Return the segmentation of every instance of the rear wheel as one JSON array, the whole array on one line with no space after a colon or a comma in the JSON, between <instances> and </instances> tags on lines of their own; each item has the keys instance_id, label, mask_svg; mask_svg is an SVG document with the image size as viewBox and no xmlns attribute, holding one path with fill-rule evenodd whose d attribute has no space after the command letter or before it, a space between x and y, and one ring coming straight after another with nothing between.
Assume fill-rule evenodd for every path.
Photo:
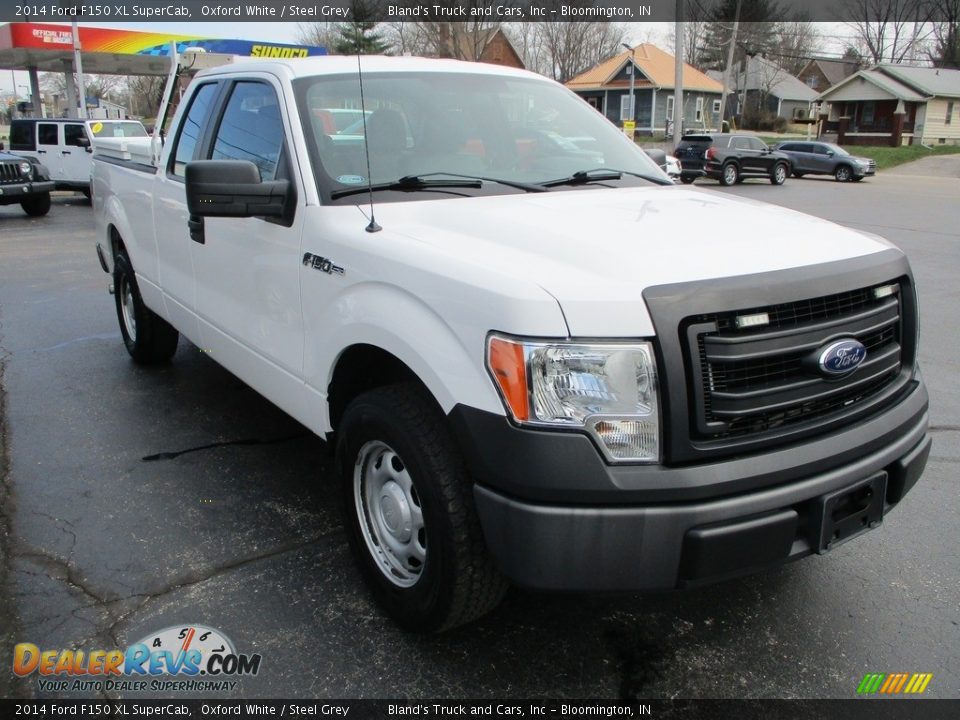
<instances>
[{"instance_id":1,"label":"rear wheel","mask_svg":"<svg viewBox=\"0 0 960 720\"><path fill-rule=\"evenodd\" d=\"M775 164L771 172L770 179L771 184L776 185L783 185L788 175L788 166L783 161Z\"/></svg>"},{"instance_id":2,"label":"rear wheel","mask_svg":"<svg viewBox=\"0 0 960 720\"><path fill-rule=\"evenodd\" d=\"M408 383L376 389L357 397L348 407L338 430L337 469L343 489L344 517L351 544L368 585L386 612L405 628L420 632L437 632L472 621L496 607L508 586L488 555L474 506L472 482L439 408L419 385Z\"/></svg>"},{"instance_id":3,"label":"rear wheel","mask_svg":"<svg viewBox=\"0 0 960 720\"><path fill-rule=\"evenodd\" d=\"M174 355L178 344L179 332L151 310L143 303L132 266L124 250L120 250L115 257L114 279L116 308L122 336L126 347L133 360L140 364L152 364L167 361Z\"/></svg>"},{"instance_id":4,"label":"rear wheel","mask_svg":"<svg viewBox=\"0 0 960 720\"><path fill-rule=\"evenodd\" d=\"M850 180L852 176L851 168L846 165L839 165L835 170L834 175L836 181L841 182L845 182Z\"/></svg>"},{"instance_id":5,"label":"rear wheel","mask_svg":"<svg viewBox=\"0 0 960 720\"><path fill-rule=\"evenodd\" d=\"M723 166L720 179L721 184L725 186L731 186L737 183L740 177L738 168L735 163L730 162Z\"/></svg>"},{"instance_id":6,"label":"rear wheel","mask_svg":"<svg viewBox=\"0 0 960 720\"><path fill-rule=\"evenodd\" d=\"M49 191L21 201L21 206L25 213L33 217L45 216L49 211L51 207L51 197Z\"/></svg>"}]
</instances>

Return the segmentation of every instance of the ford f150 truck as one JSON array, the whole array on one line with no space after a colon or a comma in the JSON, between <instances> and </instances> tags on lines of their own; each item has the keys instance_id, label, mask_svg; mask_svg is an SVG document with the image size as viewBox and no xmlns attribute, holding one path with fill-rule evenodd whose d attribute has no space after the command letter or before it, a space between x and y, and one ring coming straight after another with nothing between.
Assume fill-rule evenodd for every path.
<instances>
[{"instance_id":1,"label":"ford f150 truck","mask_svg":"<svg viewBox=\"0 0 960 720\"><path fill-rule=\"evenodd\" d=\"M672 184L652 161L609 122L564 87L531 73L471 63L407 58L364 58L361 79L355 57L240 63L199 73L178 107L157 163L133 138L116 152L97 143L93 175L97 254L112 283L123 341L136 363L168 361L182 336L332 445L351 543L373 594L400 624L429 633L467 622L494 608L510 581L525 587L585 591L678 589L708 583L830 549L876 526L916 483L929 456L928 397L917 366L918 312L914 281L905 255L881 238L771 205ZM361 109L359 126L340 136L330 118L340 109Z\"/></svg>"}]
</instances>

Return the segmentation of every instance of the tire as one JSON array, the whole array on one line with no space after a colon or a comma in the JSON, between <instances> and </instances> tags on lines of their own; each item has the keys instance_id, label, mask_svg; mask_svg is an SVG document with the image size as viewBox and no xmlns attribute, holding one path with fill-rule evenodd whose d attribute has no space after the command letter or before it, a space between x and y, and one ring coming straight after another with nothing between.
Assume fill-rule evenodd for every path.
<instances>
[{"instance_id":1,"label":"tire","mask_svg":"<svg viewBox=\"0 0 960 720\"><path fill-rule=\"evenodd\" d=\"M848 182L852 177L852 169L847 165L840 165L835 169L834 176L836 181L841 182Z\"/></svg>"},{"instance_id":2,"label":"tire","mask_svg":"<svg viewBox=\"0 0 960 720\"><path fill-rule=\"evenodd\" d=\"M176 352L179 336L178 331L144 304L141 297L132 266L125 252L121 250L116 254L114 273L115 303L122 336L127 350L136 363L146 365L169 361Z\"/></svg>"},{"instance_id":3,"label":"tire","mask_svg":"<svg viewBox=\"0 0 960 720\"><path fill-rule=\"evenodd\" d=\"M681 176L681 182L684 184L691 184L695 181L696 177L685 176Z\"/></svg>"},{"instance_id":4,"label":"tire","mask_svg":"<svg viewBox=\"0 0 960 720\"><path fill-rule=\"evenodd\" d=\"M49 211L51 207L51 197L49 191L29 198L20 202L22 208L26 214L32 217L36 217L45 216Z\"/></svg>"},{"instance_id":5,"label":"tire","mask_svg":"<svg viewBox=\"0 0 960 720\"><path fill-rule=\"evenodd\" d=\"M410 383L377 388L358 396L348 407L337 431L336 462L342 489L344 519L350 543L368 586L385 611L406 629L424 633L443 631L475 620L498 606L508 586L488 555L474 505L472 482L440 410L420 386Z\"/></svg>"},{"instance_id":6,"label":"tire","mask_svg":"<svg viewBox=\"0 0 960 720\"><path fill-rule=\"evenodd\" d=\"M864 178L864 176L855 176L850 179L854 182L861 182Z\"/></svg>"},{"instance_id":7,"label":"tire","mask_svg":"<svg viewBox=\"0 0 960 720\"><path fill-rule=\"evenodd\" d=\"M724 186L731 186L735 184L739 181L740 177L739 171L735 163L731 162L723 166L720 177L720 183Z\"/></svg>"},{"instance_id":8,"label":"tire","mask_svg":"<svg viewBox=\"0 0 960 720\"><path fill-rule=\"evenodd\" d=\"M771 185L783 185L789 173L789 169L785 162L777 162L771 171L770 178Z\"/></svg>"},{"instance_id":9,"label":"tire","mask_svg":"<svg viewBox=\"0 0 960 720\"><path fill-rule=\"evenodd\" d=\"M85 189L81 189L80 191L89 202L92 198L92 191L89 187Z\"/></svg>"},{"instance_id":10,"label":"tire","mask_svg":"<svg viewBox=\"0 0 960 720\"><path fill-rule=\"evenodd\" d=\"M805 173L801 172L793 171L792 175L794 176L792 177L799 179L804 177Z\"/></svg>"}]
</instances>

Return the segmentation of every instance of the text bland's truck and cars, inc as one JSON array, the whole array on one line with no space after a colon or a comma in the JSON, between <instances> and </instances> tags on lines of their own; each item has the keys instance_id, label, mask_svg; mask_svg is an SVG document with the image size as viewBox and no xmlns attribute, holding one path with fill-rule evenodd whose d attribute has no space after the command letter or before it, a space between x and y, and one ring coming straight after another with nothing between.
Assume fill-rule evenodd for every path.
<instances>
[{"instance_id":1,"label":"text bland's truck and cars, inc","mask_svg":"<svg viewBox=\"0 0 960 720\"><path fill-rule=\"evenodd\" d=\"M355 57L242 62L199 73L179 106L156 164L147 142L97 143L92 180L99 256L112 281L124 342L138 363L169 360L181 333L233 373L334 446L351 541L368 583L385 608L404 626L432 632L470 621L497 605L509 581L532 588L597 591L673 589L703 584L824 551L877 525L917 482L929 454L927 394L917 366L918 309L911 270L903 254L880 238L770 205L675 185L625 136L567 89L531 73L469 63L405 58L364 58L362 99ZM359 126L337 130L333 111L359 108Z\"/></svg>"}]
</instances>

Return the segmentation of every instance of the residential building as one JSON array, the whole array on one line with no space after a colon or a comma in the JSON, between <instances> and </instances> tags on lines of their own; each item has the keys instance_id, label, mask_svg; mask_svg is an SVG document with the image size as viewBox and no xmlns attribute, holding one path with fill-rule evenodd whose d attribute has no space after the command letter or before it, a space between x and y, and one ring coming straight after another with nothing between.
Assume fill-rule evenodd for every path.
<instances>
[{"instance_id":1,"label":"residential building","mask_svg":"<svg viewBox=\"0 0 960 720\"><path fill-rule=\"evenodd\" d=\"M797 75L801 82L816 92L821 93L841 82L861 69L860 65L853 61L817 58L811 58Z\"/></svg>"},{"instance_id":2,"label":"residential building","mask_svg":"<svg viewBox=\"0 0 960 720\"><path fill-rule=\"evenodd\" d=\"M615 124L622 125L624 120L634 119L638 133L650 134L666 131L668 120L673 120L674 102L675 57L648 42L616 55L581 73L567 82L566 86L578 94ZM718 128L722 85L688 64L684 64L682 72L683 84L683 129L688 130L704 130ZM631 59L636 71L632 112L630 99L631 73Z\"/></svg>"},{"instance_id":3,"label":"residential building","mask_svg":"<svg viewBox=\"0 0 960 720\"><path fill-rule=\"evenodd\" d=\"M879 64L869 69L861 70L819 96L821 102L828 103L825 121L821 123L821 135L847 145L954 144L960 144L960 70L887 64Z\"/></svg>"},{"instance_id":4,"label":"residential building","mask_svg":"<svg viewBox=\"0 0 960 720\"><path fill-rule=\"evenodd\" d=\"M730 79L728 100L725 113L727 118L738 117L742 126L752 127L746 120L750 118L780 117L790 120L809 119L811 104L817 96L816 92L772 61L758 55L734 66ZM708 71L708 76L722 83L722 71Z\"/></svg>"}]
</instances>

